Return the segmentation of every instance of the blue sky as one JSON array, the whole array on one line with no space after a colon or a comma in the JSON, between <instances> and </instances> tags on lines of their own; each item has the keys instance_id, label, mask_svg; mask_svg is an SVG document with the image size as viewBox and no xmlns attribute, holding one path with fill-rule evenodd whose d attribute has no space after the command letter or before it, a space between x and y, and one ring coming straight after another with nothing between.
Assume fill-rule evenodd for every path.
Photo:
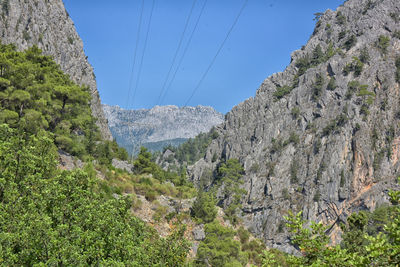
<instances>
[{"instance_id":1,"label":"blue sky","mask_svg":"<svg viewBox=\"0 0 400 267\"><path fill-rule=\"evenodd\" d=\"M335 10L344 0L248 0L236 24L203 81L199 83L214 57L246 0L155 0L151 20L150 17L153 0L64 0L65 5L84 43L85 51L94 68L102 103L135 109L150 108L156 105L208 105L223 113L227 112L235 105L254 95L261 82L270 75L283 70L289 64L291 52L299 48L307 42L314 28L314 13L321 12L329 8ZM178 69L177 66L200 14L199 23ZM191 10L191 16L174 64L173 59ZM141 30L138 36L138 29L142 1L144 2ZM198 87L193 97L188 101L197 85ZM148 28L147 46L144 46ZM172 77L176 70L176 77L171 81ZM200 12L205 2L204 11ZM169 79L167 74L171 68ZM136 51L136 61L133 65Z\"/></svg>"}]
</instances>

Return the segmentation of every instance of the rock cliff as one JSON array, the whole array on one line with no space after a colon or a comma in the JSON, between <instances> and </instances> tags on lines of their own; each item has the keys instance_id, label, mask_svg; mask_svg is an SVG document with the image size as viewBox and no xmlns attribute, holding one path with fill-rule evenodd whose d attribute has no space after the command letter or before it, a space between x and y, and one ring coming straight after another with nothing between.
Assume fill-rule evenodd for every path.
<instances>
[{"instance_id":1,"label":"rock cliff","mask_svg":"<svg viewBox=\"0 0 400 267\"><path fill-rule=\"evenodd\" d=\"M68 74L75 82L89 86L92 94L91 107L93 115L98 119L97 123L104 139L111 139L111 135L102 109L92 66L89 63L83 49L83 43L76 31L74 24L66 11L62 0L2 0L0 14L0 39L2 43L12 43L16 45L18 49L22 50L36 44L47 55L51 55L60 66L62 70Z\"/></svg>"},{"instance_id":2,"label":"rock cliff","mask_svg":"<svg viewBox=\"0 0 400 267\"><path fill-rule=\"evenodd\" d=\"M163 145L170 143L177 145L189 138L193 138L200 133L208 132L214 126L223 122L223 115L211 107L202 106L192 107L162 106L156 106L151 109L126 110L116 106L103 105L104 112L108 120L109 126L114 137L120 145L126 147L130 152L132 149L132 139L135 146L142 145L147 146L151 145L156 150L162 149Z\"/></svg>"},{"instance_id":3,"label":"rock cliff","mask_svg":"<svg viewBox=\"0 0 400 267\"><path fill-rule=\"evenodd\" d=\"M206 174L216 169L219 163L230 158L238 158L246 170L243 187L248 192L242 199L242 219L251 232L263 239L268 245L287 251L292 251L282 217L290 210L303 211L304 219L321 221L330 226L329 231L334 241L340 239L339 223L345 220L350 213L362 209L372 209L388 201L388 188L394 188L400 168L400 0L348 0L335 11L328 10L319 17L314 32L305 46L291 55L292 60L283 73L274 74L262 83L255 96L237 105L227 115L224 123L216 127L219 137L209 145L205 157L192 166L189 171L192 180L199 185L202 178L210 188L216 182Z\"/></svg>"}]
</instances>

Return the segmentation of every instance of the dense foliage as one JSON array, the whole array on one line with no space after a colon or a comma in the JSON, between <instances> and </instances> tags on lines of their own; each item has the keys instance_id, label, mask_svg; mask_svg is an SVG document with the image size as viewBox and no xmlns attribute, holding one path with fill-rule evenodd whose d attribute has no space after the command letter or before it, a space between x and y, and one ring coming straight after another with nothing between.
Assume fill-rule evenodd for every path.
<instances>
[{"instance_id":1,"label":"dense foliage","mask_svg":"<svg viewBox=\"0 0 400 267\"><path fill-rule=\"evenodd\" d=\"M195 261L195 266L244 266L247 262L247 255L241 251L240 246L240 242L234 239L235 231L230 228L222 226L217 222L215 221L205 225L205 230L206 236L205 240L200 243L197 254L197 257Z\"/></svg>"},{"instance_id":2,"label":"dense foliage","mask_svg":"<svg viewBox=\"0 0 400 267\"><path fill-rule=\"evenodd\" d=\"M126 151L118 147L115 142L107 141L102 141L90 108L90 93L88 88L84 86L79 86L72 81L49 56L42 55L41 50L34 46L23 52L17 52L14 46L0 44L0 123L6 123L13 127L30 134L35 134L41 130L45 130L54 133L52 137L57 147L76 156L83 157L91 155L99 159L101 163L110 164L112 157L127 158Z\"/></svg>"},{"instance_id":3,"label":"dense foliage","mask_svg":"<svg viewBox=\"0 0 400 267\"><path fill-rule=\"evenodd\" d=\"M178 231L165 239L160 239L139 220L130 213L130 202L127 198L114 199L106 198L91 176L83 170L69 171L56 170L56 149L49 134L41 130L34 135L28 135L14 130L3 124L0 128L0 265L25 265L29 266L40 263L47 265L116 265L121 264L150 266L156 263L163 263L167 266L179 266L185 262L189 246L183 237L183 231Z\"/></svg>"}]
</instances>

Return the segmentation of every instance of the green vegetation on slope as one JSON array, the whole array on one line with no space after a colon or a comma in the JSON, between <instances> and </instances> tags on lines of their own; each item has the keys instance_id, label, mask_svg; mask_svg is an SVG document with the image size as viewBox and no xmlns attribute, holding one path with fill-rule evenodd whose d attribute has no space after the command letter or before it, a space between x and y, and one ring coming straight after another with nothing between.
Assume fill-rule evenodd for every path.
<instances>
[{"instance_id":1,"label":"green vegetation on slope","mask_svg":"<svg viewBox=\"0 0 400 267\"><path fill-rule=\"evenodd\" d=\"M212 140L217 138L218 134L213 127L208 133L202 133L195 137L190 139L179 146L178 147L168 146L164 148L164 153L168 149L175 153L175 154L170 160L176 159L181 165L185 163L190 165L194 163L205 155L206 150L208 146Z\"/></svg>"},{"instance_id":2,"label":"green vegetation on slope","mask_svg":"<svg viewBox=\"0 0 400 267\"><path fill-rule=\"evenodd\" d=\"M80 266L85 265L139 265L150 266L161 263L166 266L181 266L185 261L189 246L180 229L165 239L159 237L129 212L131 202L126 198L107 198L97 185L93 177L83 170L69 171L56 170L56 148L49 133L41 130L34 135L29 135L18 130L14 130L3 124L0 128L0 264L8 266L26 265L31 266L35 264Z\"/></svg>"},{"instance_id":3,"label":"green vegetation on slope","mask_svg":"<svg viewBox=\"0 0 400 267\"><path fill-rule=\"evenodd\" d=\"M53 139L58 148L81 158L95 157L104 164L109 164L114 156L123 159L127 159L127 153L114 142L101 140L99 132L95 124L95 120L91 114L90 105L90 93L87 87L76 85L69 77L61 71L59 66L53 61L51 57L42 55L41 50L34 46L23 52L17 52L14 45L0 45L0 123L5 123L28 134L35 134L41 130L45 130L54 133Z\"/></svg>"},{"instance_id":4,"label":"green vegetation on slope","mask_svg":"<svg viewBox=\"0 0 400 267\"><path fill-rule=\"evenodd\" d=\"M328 245L330 240L326 233L327 227L319 223L311 222L311 226L307 228L307 222L303 220L301 212L297 214L288 213L290 215L284 218L288 221L286 225L291 235L291 243L301 250L302 256L284 255L278 254L273 250L264 251L264 266L399 266L400 262L400 191L390 191L389 195L394 206L386 206L378 208L372 213L366 212L353 213L347 220L347 226L342 227L344 233L341 245L332 246Z\"/></svg>"},{"instance_id":5,"label":"green vegetation on slope","mask_svg":"<svg viewBox=\"0 0 400 267\"><path fill-rule=\"evenodd\" d=\"M171 235L163 238L131 214L132 197L113 198L109 191L113 189L112 181L98 181L92 161L104 173L113 173L110 161L114 158L127 159L127 153L114 142L102 141L90 109L90 95L86 87L76 85L62 72L57 64L49 56L43 56L37 47L33 47L23 52L16 52L14 45L0 45L0 242L0 266L65 265L72 266L105 265L182 266L186 261L189 244L183 236L184 230L179 224ZM59 148L88 162L84 170L64 171L57 169L57 160ZM165 172L155 168L163 179L170 179ZM145 184L138 180L138 186Z\"/></svg>"}]
</instances>

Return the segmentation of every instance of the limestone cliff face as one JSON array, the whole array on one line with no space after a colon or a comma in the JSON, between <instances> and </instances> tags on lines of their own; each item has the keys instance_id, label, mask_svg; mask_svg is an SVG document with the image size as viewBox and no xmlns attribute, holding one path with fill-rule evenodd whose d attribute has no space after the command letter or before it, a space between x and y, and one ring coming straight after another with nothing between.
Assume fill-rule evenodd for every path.
<instances>
[{"instance_id":1,"label":"limestone cliff face","mask_svg":"<svg viewBox=\"0 0 400 267\"><path fill-rule=\"evenodd\" d=\"M165 106L156 106L151 109L128 110L120 108L119 106L111 106L103 104L103 107L113 136L121 146L126 147L130 152L132 149L132 145L136 146L152 144L159 144L153 147L157 150L161 150L165 144L179 144L190 138L192 138L201 133L207 132L213 127L223 122L223 115L211 107L206 106L186 107L179 107L171 105Z\"/></svg>"},{"instance_id":2,"label":"limestone cliff face","mask_svg":"<svg viewBox=\"0 0 400 267\"><path fill-rule=\"evenodd\" d=\"M335 241L340 237L339 222L343 221L351 212L363 209L372 209L388 200L388 188L393 188L400 170L400 59L400 0L349 0L335 11L328 10L320 17L313 34L305 46L292 54L292 61L284 72L275 74L265 80L257 91L255 97L247 100L233 108L226 116L225 122L216 128L220 136L211 143L204 158L197 162L190 170L191 179L197 183L215 168L223 159L238 158L246 170L243 180L247 194L242 200L242 218L249 229L271 246L289 251L287 233L283 228L283 217L288 210L303 211L304 219L321 221L331 226L330 232ZM213 156L218 155L219 160L213 162ZM211 178L207 185L214 185Z\"/></svg>"},{"instance_id":3,"label":"limestone cliff face","mask_svg":"<svg viewBox=\"0 0 400 267\"><path fill-rule=\"evenodd\" d=\"M12 43L16 45L18 49L22 50L36 44L47 55L51 55L61 67L75 82L89 86L92 94L91 106L93 115L98 119L97 123L104 139L111 139L111 135L102 109L92 66L89 63L83 49L83 43L76 31L75 27L64 6L62 0L2 0L0 14L0 40L4 43Z\"/></svg>"}]
</instances>

